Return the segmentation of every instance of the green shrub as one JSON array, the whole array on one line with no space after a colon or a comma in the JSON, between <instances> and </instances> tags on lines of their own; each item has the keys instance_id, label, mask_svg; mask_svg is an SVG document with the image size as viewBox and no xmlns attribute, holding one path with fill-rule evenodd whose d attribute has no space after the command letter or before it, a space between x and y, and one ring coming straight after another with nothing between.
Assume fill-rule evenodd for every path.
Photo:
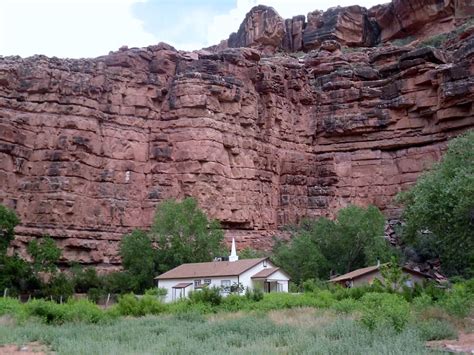
<instances>
[{"instance_id":1,"label":"green shrub","mask_svg":"<svg viewBox=\"0 0 474 355\"><path fill-rule=\"evenodd\" d=\"M242 309L248 308L249 303L253 301L251 298L247 296L247 292L245 296L241 296L236 294L231 294L226 297L223 298L221 303L219 307L219 310L236 312L237 311L244 310Z\"/></svg>"},{"instance_id":2,"label":"green shrub","mask_svg":"<svg viewBox=\"0 0 474 355\"><path fill-rule=\"evenodd\" d=\"M0 316L4 316L2 315L8 314L12 316L16 315L20 313L22 309L22 305L17 299L8 297L3 297L1 298L0 299Z\"/></svg>"},{"instance_id":3,"label":"green shrub","mask_svg":"<svg viewBox=\"0 0 474 355\"><path fill-rule=\"evenodd\" d=\"M70 297L71 297L74 292L74 285L72 281L66 274L62 273L58 273L52 277L49 283L45 284L43 291L44 296L48 297L52 297L54 300L59 301L61 300L66 301Z\"/></svg>"},{"instance_id":4,"label":"green shrub","mask_svg":"<svg viewBox=\"0 0 474 355\"><path fill-rule=\"evenodd\" d=\"M427 281L424 285L423 289L423 293L428 295L433 301L437 301L442 299L445 295L445 291L444 289L439 287L436 283L431 281Z\"/></svg>"},{"instance_id":5,"label":"green shrub","mask_svg":"<svg viewBox=\"0 0 474 355\"><path fill-rule=\"evenodd\" d=\"M85 299L79 300L69 300L66 304L62 305L64 308L64 321L76 322L97 323L106 319L107 317L106 313L100 309L97 305L90 301Z\"/></svg>"},{"instance_id":6,"label":"green shrub","mask_svg":"<svg viewBox=\"0 0 474 355\"><path fill-rule=\"evenodd\" d=\"M73 268L72 271L73 275L72 279L74 284L75 292L82 293L87 293L92 288L98 289L104 287L101 278L97 274L96 270L93 268L88 268L84 269L80 268Z\"/></svg>"},{"instance_id":7,"label":"green shrub","mask_svg":"<svg viewBox=\"0 0 474 355\"><path fill-rule=\"evenodd\" d=\"M473 299L473 295L468 292L466 286L462 284L455 284L451 290L447 291L443 299L438 303L451 315L459 318L463 318L467 316L472 312L472 308L474 303Z\"/></svg>"},{"instance_id":8,"label":"green shrub","mask_svg":"<svg viewBox=\"0 0 474 355\"><path fill-rule=\"evenodd\" d=\"M305 292L314 292L318 290L327 289L327 283L322 281L318 279L307 279L309 280L305 280L302 284L303 290Z\"/></svg>"},{"instance_id":9,"label":"green shrub","mask_svg":"<svg viewBox=\"0 0 474 355\"><path fill-rule=\"evenodd\" d=\"M251 289L247 287L246 289L245 296L247 299L252 301L257 302L261 301L264 297L264 295L263 291L259 288L258 287L253 289Z\"/></svg>"},{"instance_id":10,"label":"green shrub","mask_svg":"<svg viewBox=\"0 0 474 355\"><path fill-rule=\"evenodd\" d=\"M168 291L167 290L166 288L162 288L155 287L145 290L145 295L148 295L158 297L164 297L166 296Z\"/></svg>"},{"instance_id":11,"label":"green shrub","mask_svg":"<svg viewBox=\"0 0 474 355\"><path fill-rule=\"evenodd\" d=\"M66 310L64 306L57 303L40 299L36 299L26 303L25 306L26 311L29 316L35 317L39 318L42 322L60 324L64 322L66 317L65 318Z\"/></svg>"},{"instance_id":12,"label":"green shrub","mask_svg":"<svg viewBox=\"0 0 474 355\"><path fill-rule=\"evenodd\" d=\"M122 315L129 316L127 315L134 316L142 316L140 307L139 302L137 298L134 294L126 294L119 297L117 305L117 308L120 314Z\"/></svg>"},{"instance_id":13,"label":"green shrub","mask_svg":"<svg viewBox=\"0 0 474 355\"><path fill-rule=\"evenodd\" d=\"M377 284L370 286L369 285L357 287L349 288L344 288L340 286L336 286L332 293L336 300L341 300L347 298L358 300L368 293L377 292L383 292L383 285L375 283Z\"/></svg>"},{"instance_id":14,"label":"green shrub","mask_svg":"<svg viewBox=\"0 0 474 355\"><path fill-rule=\"evenodd\" d=\"M97 303L104 297L105 293L106 292L102 289L100 288L89 288L87 292L87 298L91 301L95 303Z\"/></svg>"},{"instance_id":15,"label":"green shrub","mask_svg":"<svg viewBox=\"0 0 474 355\"><path fill-rule=\"evenodd\" d=\"M348 314L353 312L358 309L359 309L359 302L351 298L347 298L333 303L331 307L333 309L337 312L335 313L344 314Z\"/></svg>"},{"instance_id":16,"label":"green shrub","mask_svg":"<svg viewBox=\"0 0 474 355\"><path fill-rule=\"evenodd\" d=\"M217 306L222 302L222 297L220 293L220 289L216 287L205 287L198 291L194 291L190 292L189 297L190 302L194 304L199 303L205 303L209 304L213 306Z\"/></svg>"},{"instance_id":17,"label":"green shrub","mask_svg":"<svg viewBox=\"0 0 474 355\"><path fill-rule=\"evenodd\" d=\"M155 297L150 295L145 295L139 298L132 294L127 294L120 297L117 306L117 310L120 315L140 317L149 314L153 314L155 315L163 312L166 310L166 306L162 303Z\"/></svg>"},{"instance_id":18,"label":"green shrub","mask_svg":"<svg viewBox=\"0 0 474 355\"><path fill-rule=\"evenodd\" d=\"M151 314L156 315L164 312L166 308L164 304L158 300L155 296L148 295L144 295L144 296L140 298L139 303L141 311L143 315Z\"/></svg>"},{"instance_id":19,"label":"green shrub","mask_svg":"<svg viewBox=\"0 0 474 355\"><path fill-rule=\"evenodd\" d=\"M450 323L444 320L430 319L431 320L424 321L417 324L417 327L420 333L421 337L424 341L438 340L447 339L453 339L457 338L457 331L455 327Z\"/></svg>"},{"instance_id":20,"label":"green shrub","mask_svg":"<svg viewBox=\"0 0 474 355\"><path fill-rule=\"evenodd\" d=\"M15 296L21 293L33 290L38 290L41 286L41 281L37 278L35 273L33 273L31 265L16 255L8 256L0 253L0 292L3 292L7 287L9 296Z\"/></svg>"},{"instance_id":21,"label":"green shrub","mask_svg":"<svg viewBox=\"0 0 474 355\"><path fill-rule=\"evenodd\" d=\"M316 292L314 296L315 298L313 305L319 308L327 308L331 306L335 301L335 300L332 293L328 290L324 290L322 291Z\"/></svg>"},{"instance_id":22,"label":"green shrub","mask_svg":"<svg viewBox=\"0 0 474 355\"><path fill-rule=\"evenodd\" d=\"M380 325L382 326L386 324L391 325L397 332L401 332L410 319L410 308L408 302L404 299L396 294L382 293L368 293L361 298L362 308L362 315L361 322L371 330L375 329Z\"/></svg>"},{"instance_id":23,"label":"green shrub","mask_svg":"<svg viewBox=\"0 0 474 355\"><path fill-rule=\"evenodd\" d=\"M413 308L418 311L421 311L429 307L433 304L433 301L431 297L427 294L424 293L419 296L415 297L412 301Z\"/></svg>"},{"instance_id":24,"label":"green shrub","mask_svg":"<svg viewBox=\"0 0 474 355\"><path fill-rule=\"evenodd\" d=\"M119 294L124 294L132 292L134 288L134 282L133 275L126 271L124 272L114 272L109 274L104 277L104 283L106 293Z\"/></svg>"}]
</instances>

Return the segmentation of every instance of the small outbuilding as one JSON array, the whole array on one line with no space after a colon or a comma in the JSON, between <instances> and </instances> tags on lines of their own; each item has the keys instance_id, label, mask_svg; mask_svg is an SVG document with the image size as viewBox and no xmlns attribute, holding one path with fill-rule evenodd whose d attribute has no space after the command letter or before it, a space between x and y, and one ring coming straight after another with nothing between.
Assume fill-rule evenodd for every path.
<instances>
[{"instance_id":1,"label":"small outbuilding","mask_svg":"<svg viewBox=\"0 0 474 355\"><path fill-rule=\"evenodd\" d=\"M164 288L168 291L164 301L169 302L188 297L190 291L198 291L205 287L216 287L220 288L222 296L226 296L232 292L242 293L247 288L252 290L258 288L266 292L288 292L290 277L285 271L277 267L267 258L244 259L240 261L236 253L235 242L233 239L231 254L226 260L218 259L211 262L195 263L183 264L158 276L155 278L157 287Z\"/></svg>"},{"instance_id":2,"label":"small outbuilding","mask_svg":"<svg viewBox=\"0 0 474 355\"><path fill-rule=\"evenodd\" d=\"M373 283L375 279L380 279L378 280L383 281L383 277L381 273L381 265L377 264L379 265L371 266L355 270L345 274L330 279L329 282L336 283L342 286L347 287L356 287L364 285L369 285ZM407 276L407 280L405 281L405 285L409 287L413 287L417 283L421 283L428 279L433 279L430 275L421 272L404 266L402 269L403 273Z\"/></svg>"}]
</instances>

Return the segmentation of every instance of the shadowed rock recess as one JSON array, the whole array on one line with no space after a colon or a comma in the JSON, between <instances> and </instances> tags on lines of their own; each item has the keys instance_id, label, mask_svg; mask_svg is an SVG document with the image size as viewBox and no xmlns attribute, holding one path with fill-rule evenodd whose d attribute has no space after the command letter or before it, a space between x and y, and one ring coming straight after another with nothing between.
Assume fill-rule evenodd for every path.
<instances>
[{"instance_id":1,"label":"shadowed rock recess","mask_svg":"<svg viewBox=\"0 0 474 355\"><path fill-rule=\"evenodd\" d=\"M379 206L389 218L396 218L400 212L393 200L395 195L415 182L419 175L442 156L447 140L474 126L473 109L474 34L471 1L395 0L389 4L367 9L357 6L313 12L284 21L271 7L258 6L251 10L237 32L218 45L204 50L183 53L163 43L145 48L126 48L95 59L76 59L0 57L0 202L16 210L21 218L14 247L23 252L27 240L49 233L63 249L63 261L76 261L105 268L119 265L118 240L133 228L149 228L157 203L168 198L196 197L207 213L221 222L228 238L235 237L240 246L250 245L267 250L279 228L307 216L333 216L338 209L350 203ZM455 30L438 49L422 45L421 39ZM416 42L397 47L391 41L407 38Z\"/></svg>"}]
</instances>

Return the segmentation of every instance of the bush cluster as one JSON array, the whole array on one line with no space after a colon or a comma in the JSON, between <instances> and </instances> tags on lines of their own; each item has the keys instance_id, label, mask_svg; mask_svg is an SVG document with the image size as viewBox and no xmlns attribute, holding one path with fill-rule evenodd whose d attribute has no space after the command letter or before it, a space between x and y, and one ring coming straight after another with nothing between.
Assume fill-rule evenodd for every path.
<instances>
[{"instance_id":1,"label":"bush cluster","mask_svg":"<svg viewBox=\"0 0 474 355\"><path fill-rule=\"evenodd\" d=\"M400 331L403 329L410 319L410 310L409 303L399 295L386 293L368 293L361 298L362 312L361 322L370 329L372 330L380 326L384 326L386 324L393 326L395 330Z\"/></svg>"}]
</instances>

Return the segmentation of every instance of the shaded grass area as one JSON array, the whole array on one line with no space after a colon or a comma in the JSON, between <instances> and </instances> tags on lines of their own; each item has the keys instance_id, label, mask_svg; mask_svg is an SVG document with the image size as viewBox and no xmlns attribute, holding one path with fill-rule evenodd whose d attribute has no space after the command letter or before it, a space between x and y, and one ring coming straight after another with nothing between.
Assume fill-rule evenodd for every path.
<instances>
[{"instance_id":1,"label":"shaded grass area","mask_svg":"<svg viewBox=\"0 0 474 355\"><path fill-rule=\"evenodd\" d=\"M360 326L356 320L338 315L332 312L306 308L271 312L267 315L259 314L238 314L234 317L216 314L209 317L195 315L167 316L149 316L141 318L125 318L109 323L99 324L69 323L61 325L48 325L32 322L15 325L0 325L0 344L21 344L36 341L49 345L51 349L59 354L184 354L347 354L424 354L430 352L425 348L422 334L414 327L408 327L401 332L397 332L389 328L378 328L372 331Z\"/></svg>"}]
</instances>

